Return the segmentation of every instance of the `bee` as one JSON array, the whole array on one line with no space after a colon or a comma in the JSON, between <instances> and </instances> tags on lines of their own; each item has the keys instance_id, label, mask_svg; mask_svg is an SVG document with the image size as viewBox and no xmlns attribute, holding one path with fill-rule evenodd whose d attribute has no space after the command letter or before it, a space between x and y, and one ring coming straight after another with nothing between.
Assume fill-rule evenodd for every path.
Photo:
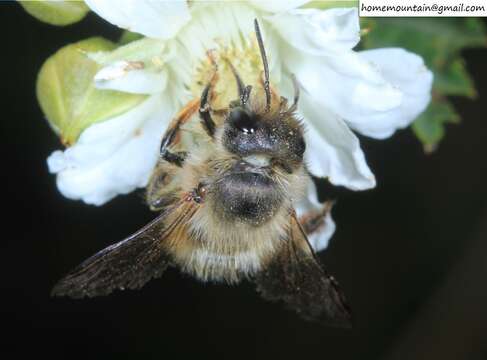
<instances>
[{"instance_id":1,"label":"bee","mask_svg":"<svg viewBox=\"0 0 487 360\"><path fill-rule=\"evenodd\" d=\"M305 318L339 326L350 326L351 314L344 296L336 280L321 267L309 242L307 236L324 224L325 211L306 214L299 220L293 205L303 196L305 184L311 180L303 161L305 146L303 127L296 114L299 98L299 85L294 78L294 100L291 105L270 86L268 63L258 23L255 19L255 32L264 69L257 87L262 91L252 91L253 87L245 84L234 67L229 65L237 86L238 98L222 109L213 109L213 88L218 77L218 66L199 98L189 102L172 121L162 139L160 159L153 172L146 190L147 203L151 209L161 213L156 219L126 239L104 249L85 261L55 285L52 295L79 298L106 295L117 289L138 289L153 278L160 277L169 266L174 266L202 281L237 283L245 279L252 280L263 297L273 301L281 300Z\"/></svg>"}]
</instances>

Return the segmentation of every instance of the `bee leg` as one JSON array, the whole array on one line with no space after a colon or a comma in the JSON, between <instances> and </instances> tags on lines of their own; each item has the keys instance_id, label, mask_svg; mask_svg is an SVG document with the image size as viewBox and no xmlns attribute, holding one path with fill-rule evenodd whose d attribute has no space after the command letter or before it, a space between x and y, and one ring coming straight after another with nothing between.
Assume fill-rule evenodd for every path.
<instances>
[{"instance_id":1,"label":"bee leg","mask_svg":"<svg viewBox=\"0 0 487 360\"><path fill-rule=\"evenodd\" d=\"M215 130L215 123L212 118L210 113L211 109L208 100L211 86L213 82L210 82L204 89L201 96L200 108L199 109L199 114L203 127L209 136L213 138Z\"/></svg>"},{"instance_id":2,"label":"bee leg","mask_svg":"<svg viewBox=\"0 0 487 360\"><path fill-rule=\"evenodd\" d=\"M173 153L166 149L162 150L161 148L161 156L162 158L170 163L175 165L181 168L187 156L187 152L179 152Z\"/></svg>"},{"instance_id":3,"label":"bee leg","mask_svg":"<svg viewBox=\"0 0 487 360\"><path fill-rule=\"evenodd\" d=\"M160 211L177 201L176 195L180 189L180 180L177 175L179 171L178 167L162 159L160 159L153 172L146 187L146 195L145 193L146 202L152 211Z\"/></svg>"},{"instance_id":4,"label":"bee leg","mask_svg":"<svg viewBox=\"0 0 487 360\"><path fill-rule=\"evenodd\" d=\"M299 219L301 225L307 236L309 236L318 231L323 229L326 225L325 220L326 217L330 212L333 206L334 202L330 201L326 201L323 205L321 209L317 210L313 210L306 213L302 215Z\"/></svg>"},{"instance_id":5,"label":"bee leg","mask_svg":"<svg viewBox=\"0 0 487 360\"><path fill-rule=\"evenodd\" d=\"M180 128L178 122L177 126L170 128L166 133L163 138L161 143L160 154L162 158L168 162L177 166L181 168L188 153L184 152L178 152L174 153L169 150L170 145L172 144Z\"/></svg>"},{"instance_id":6,"label":"bee leg","mask_svg":"<svg viewBox=\"0 0 487 360\"><path fill-rule=\"evenodd\" d=\"M177 116L173 119L165 133L161 142L160 153L162 158L168 162L177 166L182 167L187 154L186 152L171 152L170 147L179 141L177 137L179 133L181 126L187 122L193 115L197 109L198 103L195 99L186 105Z\"/></svg>"},{"instance_id":7,"label":"bee leg","mask_svg":"<svg viewBox=\"0 0 487 360\"><path fill-rule=\"evenodd\" d=\"M210 92L211 88L215 85L218 79L218 67L216 62L212 51L208 51L207 55L210 62L214 67L214 71L209 82L203 90L200 100L199 116L200 116L202 126L210 137L213 138L215 131L215 123L210 114L211 108L209 102L214 94Z\"/></svg>"},{"instance_id":8,"label":"bee leg","mask_svg":"<svg viewBox=\"0 0 487 360\"><path fill-rule=\"evenodd\" d=\"M175 201L174 194L179 190L180 180L177 176L179 168L183 166L187 153L183 151L171 151L171 148L179 145L181 127L196 114L199 106L199 98L189 102L173 119L169 125L162 139L160 149L160 159L154 169L148 183L146 191L146 201L151 210L158 211L163 209Z\"/></svg>"}]
</instances>

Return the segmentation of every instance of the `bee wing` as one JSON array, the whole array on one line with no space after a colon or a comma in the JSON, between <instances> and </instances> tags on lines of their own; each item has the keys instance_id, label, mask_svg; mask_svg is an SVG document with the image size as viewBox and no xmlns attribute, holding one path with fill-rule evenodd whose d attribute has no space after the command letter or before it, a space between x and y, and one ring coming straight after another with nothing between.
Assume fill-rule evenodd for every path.
<instances>
[{"instance_id":1,"label":"bee wing","mask_svg":"<svg viewBox=\"0 0 487 360\"><path fill-rule=\"evenodd\" d=\"M316 320L327 325L346 327L351 327L351 313L344 296L336 280L321 268L294 211L291 217L287 237L276 254L256 277L257 290L267 299L273 301L281 300L303 317L309 320Z\"/></svg>"},{"instance_id":2,"label":"bee wing","mask_svg":"<svg viewBox=\"0 0 487 360\"><path fill-rule=\"evenodd\" d=\"M176 243L187 234L185 226L196 210L197 205L192 201L181 201L169 207L157 218L140 230L126 239L102 250L82 263L56 284L51 293L52 296L68 296L74 298L91 297L107 295L116 289L139 289L150 280L161 276L170 263L170 257L167 250L171 243Z\"/></svg>"}]
</instances>

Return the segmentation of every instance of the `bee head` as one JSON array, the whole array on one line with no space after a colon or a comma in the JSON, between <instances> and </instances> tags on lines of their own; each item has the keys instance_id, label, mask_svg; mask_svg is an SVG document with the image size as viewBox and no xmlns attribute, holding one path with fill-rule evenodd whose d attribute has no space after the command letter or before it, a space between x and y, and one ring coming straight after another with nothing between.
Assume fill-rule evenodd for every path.
<instances>
[{"instance_id":1,"label":"bee head","mask_svg":"<svg viewBox=\"0 0 487 360\"><path fill-rule=\"evenodd\" d=\"M286 99L277 100L277 96L270 91L268 64L258 23L255 20L255 28L264 69L264 78L262 82L265 96L265 104L262 95L255 94L251 97L252 87L244 84L234 67L229 64L236 79L239 97L239 101L231 102L225 121L222 141L224 146L228 151L241 157L258 156L264 156L272 162L276 162L284 167L288 172L292 172L293 168L301 165L305 148L302 126L294 115L299 97L299 86L293 77L295 91L294 102L288 109Z\"/></svg>"},{"instance_id":2,"label":"bee head","mask_svg":"<svg viewBox=\"0 0 487 360\"><path fill-rule=\"evenodd\" d=\"M294 166L299 166L302 162L305 149L305 144L302 127L292 114L288 112L261 112L253 110L247 107L237 106L231 109L226 119L222 139L224 147L230 152L243 158L251 156L260 155L266 156L273 162L277 162L286 167L291 173Z\"/></svg>"}]
</instances>

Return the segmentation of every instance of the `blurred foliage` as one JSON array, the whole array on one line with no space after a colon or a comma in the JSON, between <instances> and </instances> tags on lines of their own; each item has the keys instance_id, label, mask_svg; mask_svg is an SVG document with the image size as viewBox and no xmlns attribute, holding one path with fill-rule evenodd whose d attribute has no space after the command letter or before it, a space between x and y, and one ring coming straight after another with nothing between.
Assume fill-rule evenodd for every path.
<instances>
[{"instance_id":1,"label":"blurred foliage","mask_svg":"<svg viewBox=\"0 0 487 360\"><path fill-rule=\"evenodd\" d=\"M418 54L422 56L426 64L434 73L432 101L426 111L420 115L412 125L413 130L422 143L426 152L432 152L444 136L446 123L459 123L460 117L446 96L461 96L473 99L477 96L473 80L466 69L464 60L461 55L461 51L466 48L487 46L487 34L481 19L475 18L446 18L362 18L362 27L367 34L363 39L363 48L396 47L401 47Z\"/></svg>"},{"instance_id":2,"label":"blurred foliage","mask_svg":"<svg viewBox=\"0 0 487 360\"><path fill-rule=\"evenodd\" d=\"M31 15L41 21L52 25L63 26L75 23L83 19L89 11L89 9L83 1L41 1L19 1L20 5Z\"/></svg>"},{"instance_id":3,"label":"blurred foliage","mask_svg":"<svg viewBox=\"0 0 487 360\"><path fill-rule=\"evenodd\" d=\"M99 37L93 37L64 47L47 59L41 68L38 76L36 90L39 103L53 130L60 136L63 143L67 145L73 144L84 129L93 124L125 112L145 99L146 96L110 90L99 90L94 87L93 77L101 66L86 55L92 52L108 51L116 48L114 43Z\"/></svg>"}]
</instances>

